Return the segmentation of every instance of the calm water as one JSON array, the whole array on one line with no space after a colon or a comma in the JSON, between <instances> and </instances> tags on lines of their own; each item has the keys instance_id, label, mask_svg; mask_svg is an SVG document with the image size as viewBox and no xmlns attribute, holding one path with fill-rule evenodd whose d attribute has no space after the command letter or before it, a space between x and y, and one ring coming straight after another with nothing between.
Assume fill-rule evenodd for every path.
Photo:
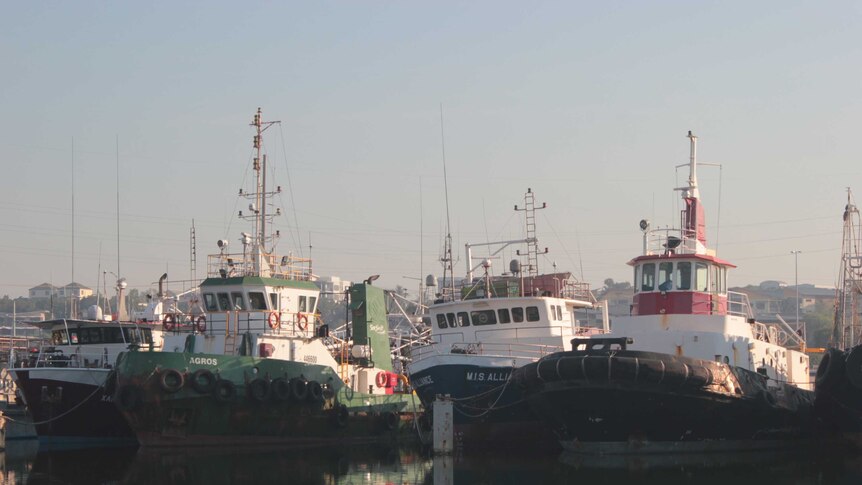
<instances>
[{"instance_id":1,"label":"calm water","mask_svg":"<svg viewBox=\"0 0 862 485\"><path fill-rule=\"evenodd\" d=\"M575 456L532 456L508 453L433 458L421 449L397 449L376 446L295 450L287 448L247 449L134 449L38 451L33 442L12 442L3 459L2 478L9 484L225 484L233 483L348 484L580 484L603 484L642 483L667 485L676 483L737 485L748 484L784 485L807 484L862 484L862 456L842 456L842 452L833 450L816 456L798 454L788 455L758 454L730 457L708 456L677 456L648 460L641 458L605 460Z\"/></svg>"}]
</instances>

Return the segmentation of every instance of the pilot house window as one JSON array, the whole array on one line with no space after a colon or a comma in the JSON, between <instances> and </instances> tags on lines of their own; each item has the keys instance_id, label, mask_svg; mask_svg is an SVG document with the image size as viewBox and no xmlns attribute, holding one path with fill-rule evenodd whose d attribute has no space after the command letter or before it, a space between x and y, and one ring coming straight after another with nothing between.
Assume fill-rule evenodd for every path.
<instances>
[{"instance_id":1,"label":"pilot house window","mask_svg":"<svg viewBox=\"0 0 862 485\"><path fill-rule=\"evenodd\" d=\"M204 296L205 303L205 307L208 312L214 312L219 310L218 306L217 301L214 294L210 293L205 293Z\"/></svg>"},{"instance_id":2,"label":"pilot house window","mask_svg":"<svg viewBox=\"0 0 862 485\"><path fill-rule=\"evenodd\" d=\"M498 309L498 318L500 323L502 324L506 324L511 322L509 311L508 309Z\"/></svg>"},{"instance_id":3,"label":"pilot house window","mask_svg":"<svg viewBox=\"0 0 862 485\"><path fill-rule=\"evenodd\" d=\"M249 299L250 309L255 310L266 310L266 299L263 292L248 292Z\"/></svg>"},{"instance_id":4,"label":"pilot house window","mask_svg":"<svg viewBox=\"0 0 862 485\"><path fill-rule=\"evenodd\" d=\"M676 272L676 279L677 289L682 290L691 290L691 262L678 262Z\"/></svg>"},{"instance_id":5,"label":"pilot house window","mask_svg":"<svg viewBox=\"0 0 862 485\"><path fill-rule=\"evenodd\" d=\"M643 265L642 273L642 277L640 287L641 291L653 291L655 287L655 263L648 263Z\"/></svg>"},{"instance_id":6,"label":"pilot house window","mask_svg":"<svg viewBox=\"0 0 862 485\"><path fill-rule=\"evenodd\" d=\"M512 314L512 318L513 322L518 323L523 322L524 320L524 315L523 308L519 307L516 307L511 310Z\"/></svg>"},{"instance_id":7,"label":"pilot house window","mask_svg":"<svg viewBox=\"0 0 862 485\"><path fill-rule=\"evenodd\" d=\"M526 307L526 311L527 321L530 322L539 321L540 319L538 307L534 306L529 306L531 307Z\"/></svg>"},{"instance_id":8,"label":"pilot house window","mask_svg":"<svg viewBox=\"0 0 862 485\"><path fill-rule=\"evenodd\" d=\"M471 319L474 325L489 325L497 323L496 316L494 310L481 310L471 312Z\"/></svg>"}]
</instances>

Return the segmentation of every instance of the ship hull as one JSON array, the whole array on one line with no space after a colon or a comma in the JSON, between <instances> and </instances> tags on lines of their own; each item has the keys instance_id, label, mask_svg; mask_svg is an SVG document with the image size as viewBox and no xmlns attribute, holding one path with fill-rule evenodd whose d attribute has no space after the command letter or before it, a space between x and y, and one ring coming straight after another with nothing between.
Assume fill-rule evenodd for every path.
<instances>
[{"instance_id":1,"label":"ship hull","mask_svg":"<svg viewBox=\"0 0 862 485\"><path fill-rule=\"evenodd\" d=\"M104 385L110 370L101 368L61 368L40 367L13 369L16 384L23 394L34 423L40 444L56 447L75 446L137 445L135 435L115 405L109 392L105 391Z\"/></svg>"},{"instance_id":2,"label":"ship hull","mask_svg":"<svg viewBox=\"0 0 862 485\"><path fill-rule=\"evenodd\" d=\"M362 394L347 388L330 367L292 361L236 356L156 352L131 352L122 354L118 360L117 403L143 446L202 446L232 444L284 444L305 445L334 443L392 442L415 439L414 418L419 411L411 405L419 401L412 396L399 394L385 395ZM274 389L255 392L255 381L274 382L277 378L289 381L300 379L307 383L306 394L317 383L323 391L318 397L288 393L280 396ZM190 385L197 371L204 371L220 383L212 389L200 389ZM182 374L181 384L168 380L168 387L162 377L170 374L173 379ZM220 392L230 387L232 392Z\"/></svg>"},{"instance_id":3,"label":"ship hull","mask_svg":"<svg viewBox=\"0 0 862 485\"><path fill-rule=\"evenodd\" d=\"M511 384L510 377L513 370L511 358L506 360L507 365L495 365L488 359L480 363L437 364L411 372L411 381L425 408L430 409L437 396L447 396L452 399L454 406L453 421L455 445L464 448L518 448L526 446L532 449L559 449L558 441L552 430L533 413L520 390Z\"/></svg>"},{"instance_id":4,"label":"ship hull","mask_svg":"<svg viewBox=\"0 0 862 485\"><path fill-rule=\"evenodd\" d=\"M654 353L629 351L608 352L604 351L578 351L555 354L521 369L515 377L533 411L550 425L559 435L563 446L567 451L599 454L662 453L673 451L692 451L697 452L772 449L799 443L814 437L813 393L782 383L771 383L759 374L720 363Z\"/></svg>"}]
</instances>

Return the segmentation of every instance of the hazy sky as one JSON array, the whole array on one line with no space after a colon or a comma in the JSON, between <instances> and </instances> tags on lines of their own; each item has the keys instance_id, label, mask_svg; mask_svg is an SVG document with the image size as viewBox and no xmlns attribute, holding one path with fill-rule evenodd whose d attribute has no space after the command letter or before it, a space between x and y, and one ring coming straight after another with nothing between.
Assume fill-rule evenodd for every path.
<instances>
[{"instance_id":1,"label":"hazy sky","mask_svg":"<svg viewBox=\"0 0 862 485\"><path fill-rule=\"evenodd\" d=\"M266 119L282 121L266 133L265 144L279 184L294 190L283 198L280 252L311 253L316 274L358 279L380 273L383 286L416 286L421 273L438 273L445 223L440 109L443 105L450 210L459 274L464 272L463 244L523 237L523 220L511 210L529 186L548 207L537 216L540 245L551 250L539 263L548 271L553 261L599 287L604 278L631 279L626 262L641 251L640 218L665 226L678 221L678 193L672 191L685 177L673 167L688 160L687 129L700 136L699 159L724 166L700 170L702 197L708 209L708 237L720 256L740 266L729 278L733 286L773 279L794 283L793 250L799 250L799 281L834 286L838 267L846 189L862 183L858 147L862 61L862 26L859 2L324 2L57 2L5 2L0 17L0 158L4 172L0 180L0 295L20 296L42 281L65 285L72 277L72 180L75 188L75 280L94 288L100 270L117 272L117 157L119 153L120 271L134 288L146 289L166 270L173 280L190 280L189 228L196 221L199 278L218 238L236 241L246 227L235 216L251 155L251 116L260 105ZM493 263L498 274L512 255L509 251Z\"/></svg>"}]
</instances>

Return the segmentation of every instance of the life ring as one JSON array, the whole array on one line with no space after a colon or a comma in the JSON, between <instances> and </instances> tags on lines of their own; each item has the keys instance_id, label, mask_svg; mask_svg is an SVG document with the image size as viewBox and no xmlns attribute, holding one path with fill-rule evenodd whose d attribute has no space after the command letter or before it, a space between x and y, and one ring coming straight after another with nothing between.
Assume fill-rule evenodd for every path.
<instances>
[{"instance_id":1,"label":"life ring","mask_svg":"<svg viewBox=\"0 0 862 485\"><path fill-rule=\"evenodd\" d=\"M159 386L167 393L174 393L178 391L183 387L185 379L183 374L174 369L166 369L160 373Z\"/></svg>"},{"instance_id":2,"label":"life ring","mask_svg":"<svg viewBox=\"0 0 862 485\"><path fill-rule=\"evenodd\" d=\"M199 315L195 321L195 327L198 332L203 333L206 331L206 317L203 315Z\"/></svg>"},{"instance_id":3,"label":"life ring","mask_svg":"<svg viewBox=\"0 0 862 485\"><path fill-rule=\"evenodd\" d=\"M271 393L277 401L288 401L291 396L291 388L290 384L286 379L282 377L278 377L270 382L270 387Z\"/></svg>"},{"instance_id":4,"label":"life ring","mask_svg":"<svg viewBox=\"0 0 862 485\"><path fill-rule=\"evenodd\" d=\"M126 411L135 411L141 406L143 399L143 395L141 390L138 386L132 385L126 385L119 388L116 393L115 402L120 409Z\"/></svg>"},{"instance_id":5,"label":"life ring","mask_svg":"<svg viewBox=\"0 0 862 485\"><path fill-rule=\"evenodd\" d=\"M278 329L280 326L280 314L276 312L272 312L267 316L268 326L272 329Z\"/></svg>"},{"instance_id":6,"label":"life ring","mask_svg":"<svg viewBox=\"0 0 862 485\"><path fill-rule=\"evenodd\" d=\"M319 402L323 400L323 389L320 383L316 381L310 381L308 384L308 400L312 402Z\"/></svg>"},{"instance_id":7,"label":"life ring","mask_svg":"<svg viewBox=\"0 0 862 485\"><path fill-rule=\"evenodd\" d=\"M388 375L386 371L380 371L376 376L375 382L378 388L379 387L380 388L387 387L388 381Z\"/></svg>"},{"instance_id":8,"label":"life ring","mask_svg":"<svg viewBox=\"0 0 862 485\"><path fill-rule=\"evenodd\" d=\"M269 398L271 391L271 386L269 381L261 378L256 378L249 383L247 390L248 396L254 400L260 402L264 402Z\"/></svg>"},{"instance_id":9,"label":"life ring","mask_svg":"<svg viewBox=\"0 0 862 485\"><path fill-rule=\"evenodd\" d=\"M213 373L207 369L197 369L192 375L190 379L190 385L195 391L201 394L208 394L212 392L215 386L216 379Z\"/></svg>"},{"instance_id":10,"label":"life ring","mask_svg":"<svg viewBox=\"0 0 862 485\"><path fill-rule=\"evenodd\" d=\"M175 323L176 322L175 318L173 314L166 314L163 319L163 327L165 331L170 331L174 329Z\"/></svg>"},{"instance_id":11,"label":"life ring","mask_svg":"<svg viewBox=\"0 0 862 485\"><path fill-rule=\"evenodd\" d=\"M306 330L308 326L308 319L307 315L303 314L298 314L296 322L297 328L302 331Z\"/></svg>"},{"instance_id":12,"label":"life ring","mask_svg":"<svg viewBox=\"0 0 862 485\"><path fill-rule=\"evenodd\" d=\"M835 348L831 348L825 353L817 370L815 381L816 390L827 390L837 384L844 372L845 362L845 356L843 352Z\"/></svg>"},{"instance_id":13,"label":"life ring","mask_svg":"<svg viewBox=\"0 0 862 485\"><path fill-rule=\"evenodd\" d=\"M227 402L232 400L236 393L236 387L230 380L222 379L218 379L214 386L213 395L217 402Z\"/></svg>"}]
</instances>

